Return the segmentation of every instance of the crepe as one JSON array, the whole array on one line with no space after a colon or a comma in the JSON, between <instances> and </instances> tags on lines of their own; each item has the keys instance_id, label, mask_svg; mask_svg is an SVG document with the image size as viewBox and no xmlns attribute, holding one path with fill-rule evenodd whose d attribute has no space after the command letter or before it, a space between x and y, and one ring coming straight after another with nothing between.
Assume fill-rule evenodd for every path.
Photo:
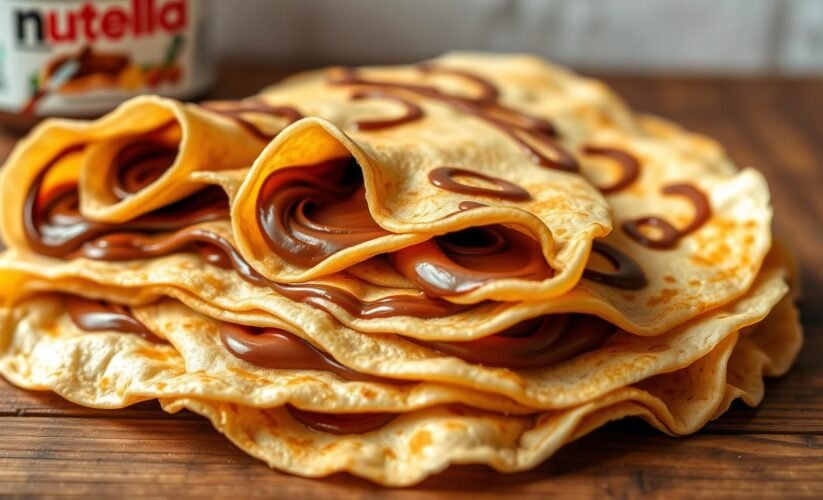
<instances>
[{"instance_id":1,"label":"crepe","mask_svg":"<svg viewBox=\"0 0 823 500\"><path fill-rule=\"evenodd\" d=\"M213 404L200 400L163 401L164 409L174 412L186 408L205 416L240 448L274 467L310 477L324 476L337 472L346 471L388 486L409 486L454 464L482 463L504 472L528 470L547 459L562 446L587 434L608 422L628 417L640 417L661 431L674 435L692 434L727 408L736 397L754 406L762 400L762 373L781 374L788 369L800 345L800 330L796 322L777 324L777 330L753 332L754 342L735 344L736 336L717 346L712 353L684 369L648 380L648 389L641 386L623 388L595 401L572 409L545 413L530 417L507 417L460 408L438 407L405 415L375 432L360 436L331 436L308 431L281 409L267 412L247 408ZM761 337L780 338L781 351L763 351L758 346ZM733 385L724 381L731 372L746 376ZM746 357L758 359L758 363L740 368L737 362ZM793 315L782 308L778 313L784 321Z\"/></svg>"},{"instance_id":2,"label":"crepe","mask_svg":"<svg viewBox=\"0 0 823 500\"><path fill-rule=\"evenodd\" d=\"M409 316L361 317L330 301L323 301L322 307L348 326L367 332L392 332L427 340L467 340L487 336L522 321L547 314L573 312L595 314L631 332L642 335L658 334L703 312L722 305L745 291L755 275L752 268L759 265L758 249L770 242L768 201L762 177L749 171L721 184L714 196L716 209L729 214L726 218L718 217L690 247L675 250L682 255L640 248L622 234L615 233L606 240L614 246L641 256L649 283L641 289L629 291L584 279L570 292L550 301L514 303L487 303L441 316L419 317ZM147 267L142 265L127 277L122 276L123 264L85 261L63 264L16 254L10 254L0 261L0 269L23 269L52 277L85 277L103 283L122 283L125 278L132 287L148 283L169 283L188 289L221 308L240 310L263 309L277 316L279 305L285 300L283 294L266 286L249 286L233 272L198 264L197 257L177 256L161 259ZM362 301L373 302L387 296L420 296L415 288L377 285L349 274L328 275L311 283L330 285L345 290ZM226 221L214 221L198 225L231 241L232 237ZM729 245L724 241L736 227L740 232L739 237L752 244L738 246L738 256L728 254ZM374 272L384 277L397 274L385 265L374 267ZM369 279L369 271L362 268L355 272ZM654 197L647 204L656 204Z\"/></svg>"},{"instance_id":3,"label":"crepe","mask_svg":"<svg viewBox=\"0 0 823 500\"><path fill-rule=\"evenodd\" d=\"M192 192L196 188L186 181L188 174L195 170L211 170L244 167L251 163L267 141L240 124L220 114L160 97L149 96L131 99L111 113L96 121L54 119L46 120L18 144L8 159L2 173L3 213L18 214L22 212L28 188L45 169L52 167L55 171L55 184L66 178L79 179L82 196L82 211L91 219L109 222L122 222L172 202ZM114 195L110 186L130 181L118 177L112 161L116 154L134 145L150 147L145 153L155 153L160 161L144 172L150 182L122 199ZM26 247L19 220L3 215L3 233L9 246ZM54 167L55 162L66 165Z\"/></svg>"},{"instance_id":4,"label":"crepe","mask_svg":"<svg viewBox=\"0 0 823 500\"><path fill-rule=\"evenodd\" d=\"M520 369L486 366L443 354L432 348L389 335L369 335L348 329L327 318L318 317L315 321L309 321L284 307L281 314L294 320L287 322L257 312L235 313L212 307L176 290L157 290L154 295L165 293L207 315L227 322L264 327L285 328L327 353L337 362L359 373L401 380L423 380L450 384L505 396L525 406L541 409L554 409L577 405L648 377L683 367L704 355L727 336L742 328L762 320L786 294L785 272L779 260L760 275L757 284L747 295L728 306L714 310L661 336L641 337L618 331L608 336L602 343L575 350L569 358L542 368ZM83 283L65 286L59 282L31 283L33 290L52 289L97 295ZM96 294L120 300L127 298L129 293L105 288ZM157 312L146 317L146 325L153 325L157 319L182 315ZM588 332L571 330L563 334L567 337L584 336ZM497 352L501 361L511 355L501 348Z\"/></svg>"},{"instance_id":5,"label":"crepe","mask_svg":"<svg viewBox=\"0 0 823 500\"><path fill-rule=\"evenodd\" d=\"M149 339L113 328L93 332L85 330L73 322L64 304L71 296L55 294L39 294L11 309L0 311L6 325L0 339L5 354L0 359L0 373L17 385L36 390L52 390L70 401L98 408L121 408L138 402L161 397L191 397L264 408L290 404L301 409L334 413L361 412L402 412L445 403L460 403L507 413L529 413L533 411L506 398L436 383L397 384L390 380L346 380L328 371L258 368L231 355L221 343L216 321L196 313L172 300L132 309L132 313L148 327L154 336Z\"/></svg>"},{"instance_id":6,"label":"crepe","mask_svg":"<svg viewBox=\"0 0 823 500\"><path fill-rule=\"evenodd\" d=\"M154 97L136 98L97 122L49 121L16 147L0 177L4 200L0 228L10 248L0 255L0 374L21 387L52 391L81 404L109 409L157 398L168 412L188 408L207 417L238 446L276 468L312 477L345 470L388 486L410 485L454 463L484 463L502 471L525 470L550 456L557 448L613 419L634 415L671 434L692 433L738 398L755 405L762 396L762 377L784 373L802 342L792 303L796 272L786 248L772 242L772 212L766 180L756 170L736 167L717 143L658 118L635 115L603 85L531 57L455 53L413 66L326 69L297 75L244 100L186 104Z\"/></svg>"},{"instance_id":7,"label":"crepe","mask_svg":"<svg viewBox=\"0 0 823 500\"><path fill-rule=\"evenodd\" d=\"M122 223L129 222L191 194L198 187L187 174L197 168L214 170L241 167L249 155L228 154L220 149L222 142L208 137L187 140L189 129L220 137L230 142L235 139L223 136L224 123L209 123L205 126L179 126L188 133L180 139L176 128L140 135L142 123L128 124L129 136L125 139L109 136L95 137L96 129L108 130L110 121L124 123L123 116L133 116L140 101L133 101L108 117L88 126L55 122L42 128L18 147L7 163L6 175L15 181L14 196L10 196L3 217L9 247L31 249L31 237L26 237L21 218L27 208L25 194L32 189L48 192L50 187L77 179L81 211L84 217L97 222ZM335 253L312 273L321 275L386 251L403 248L430 238L431 231L450 232L473 225L503 222L520 225L541 239L545 260L556 268L544 285L547 295L557 294L572 286L581 273L593 238L605 234L610 228L605 202L596 190L576 176L533 166L519 176L527 175L535 180L535 206L542 209L544 220L538 220L532 212L510 208L494 214L465 212L428 228L429 235L417 234L427 223L387 228L401 234L389 234L364 243L368 248L363 254L357 246ZM133 193L120 199L112 193L112 172L119 170L110 165L132 145L153 149L158 141L179 151L174 163L170 165L133 166ZM239 249L249 263L266 275L269 253L261 254L247 243L248 218L241 215L246 201L254 203L254 199L244 195L243 186L231 213ZM306 119L289 128L271 146L282 140L292 156L302 149L301 141L309 141L313 148L321 148L323 141L312 125L324 123ZM326 140L326 153L301 155L293 161L318 163L343 153L338 142ZM500 164L498 155L486 159L490 176L497 166L515 172L524 162L515 151L503 151L509 165ZM463 146L468 150L483 143L481 151L492 152L496 144L485 144L495 137L488 132ZM75 141L61 139L62 127L84 128ZM169 120L168 115L152 108L151 123L156 129ZM367 166L377 163L358 154L366 179L371 183L378 175L369 173ZM433 165L449 159L431 149L424 158ZM312 276L311 272L293 275L277 275L282 281L299 281ZM216 122L216 118L192 107L185 116L206 117ZM190 143L209 142L215 149L202 151L191 147ZM40 190L37 184L45 168L51 171ZM253 138L245 137L250 153L259 143ZM141 169L160 177L147 183ZM74 151L74 142L88 142L90 146ZM553 237L551 232L562 228L568 237ZM445 129L454 117L448 116L439 121ZM110 171L90 173L102 164ZM414 151L406 151L410 161L417 157ZM420 205L419 196L405 203ZM253 179L259 169L253 170L246 178ZM48 142L51 148L44 150L38 145ZM235 125L237 135L245 129ZM217 178L224 187L228 180ZM394 172L395 178L408 172ZM327 123L328 131L337 130Z\"/></svg>"},{"instance_id":8,"label":"crepe","mask_svg":"<svg viewBox=\"0 0 823 500\"><path fill-rule=\"evenodd\" d=\"M664 251L645 249L617 229L604 243L649 265L641 266L648 283L638 291L579 279L591 239L610 225L597 210L595 198L566 184L577 182L578 176L526 162L505 134L444 104L419 99L427 114L423 121L380 130L345 131L325 121L304 120L284 132L260 157L248 175L243 170L196 172L181 180L169 175L176 167L121 204L137 202L142 195L160 189L170 192L199 183L217 183L232 196L232 232L225 227L226 221L212 221L211 225L237 248L248 263L266 276L293 281L270 268L285 264L266 244L254 239L258 226L254 223L255 187L280 161L311 165L333 156L356 154L366 179L381 177L386 182L413 184L412 188L365 187L377 222L400 231L399 223L427 233L390 234L343 250L322 261L313 274L343 268L349 276L328 275L311 281L332 283L365 302L390 296L420 296L419 288L379 258L362 260L389 247L405 247L461 226L520 220L519 229L531 227L531 233L552 232L541 242L556 273L546 281L495 279L467 293L444 295L440 300L472 303L486 299L519 300L519 304L481 303L469 309L452 308L444 315L365 317L326 301L322 307L350 327L367 332L394 332L426 340L466 340L487 336L527 319L558 312L593 313L635 334L657 335L707 310L727 303L747 291L769 247L771 214L765 180L751 169L735 175L729 161L706 139L696 138L658 120L640 119L635 122L616 98L596 84L526 57L506 59L464 55L443 57L431 64L475 72L494 83L506 105L516 110L524 96L522 79L558 82L529 90L530 109L543 110L561 128L571 144L587 142L630 152L641 162L641 175L628 189L607 195L614 218L619 224L664 208L675 224L688 224L690 207L677 197L659 194L668 183L694 179L709 198L713 216L693 235L687 235L676 248ZM455 149L487 175L504 174L544 199L562 199L571 209L535 201L522 202L516 211L510 204L483 197L484 202L495 206L476 208L445 218L462 197L437 188L407 172L411 165L436 165L451 159ZM270 109L294 109L327 117L348 128L365 116L386 114L384 99L351 100L352 88L330 84L334 71L299 76L263 93ZM404 68L360 70L366 77L421 78L416 69ZM19 233L22 206L11 203L3 218L9 234ZM23 155L51 135L43 133L43 139L21 146L9 162L9 171L26 168ZM378 213L399 211L414 211L413 225L378 217ZM578 160L585 175L603 166L596 155L581 155ZM222 288L234 287L237 279L211 272L191 282L220 279ZM446 132L459 124L481 129L467 138ZM99 198L101 189L85 189L81 182L81 210L85 200ZM474 82L451 79L463 93L472 93ZM116 150L118 141L105 140L91 149ZM259 299L254 306L276 314L276 300L261 305ZM26 242L12 236L10 246L29 250ZM443 137L444 145L434 147L431 136ZM214 168L213 162L205 163L191 168ZM254 112L243 117L271 118ZM422 80L440 82L436 77L423 75ZM264 292L255 290L250 292L256 299ZM419 210L435 210L429 217ZM236 293L227 302L236 304ZM415 131L426 135L416 140ZM466 147L453 147L462 140Z\"/></svg>"},{"instance_id":9,"label":"crepe","mask_svg":"<svg viewBox=\"0 0 823 500\"><path fill-rule=\"evenodd\" d=\"M506 472L528 469L546 459L563 444L588 433L606 422L627 416L639 416L664 432L677 435L694 432L739 397L752 406L762 398L762 375L775 376L786 372L800 346L801 338L795 310L789 300L783 300L765 321L739 334L733 331L704 355L681 369L644 379L633 386L623 387L577 407L525 416L509 416L458 406L440 406L408 412L365 434L339 436L306 428L286 407L259 407L262 401L284 403L284 399L259 397L261 392L275 393L279 390L257 384L259 391L245 394L240 386L226 386L218 371L203 370L196 357L184 364L171 346L154 345L134 335L118 333L80 333L71 330L58 309L49 316L35 311L57 307L61 299L45 296L27 303L13 312L7 309L0 312L6 321L13 315L17 331L10 352L0 358L0 373L22 387L54 390L72 401L92 407L114 408L144 399L172 394L179 396L162 400L165 410L175 412L186 407L207 417L240 448L278 468L306 476L322 476L344 470L387 485L398 486L413 484L453 463L484 463ZM361 404L382 399L381 388L371 384L372 397L350 389L329 399L327 391L302 393L301 389L316 383L339 384L321 375L315 380L307 373L284 376L289 381L302 376L301 384L277 383L292 403L299 401L309 408L321 406L327 411L346 409L347 398L357 410L381 408ZM166 333L180 341L197 329L185 323ZM417 385L415 391L437 395L437 387ZM188 389L199 397L178 397ZM44 318L50 318L51 325L36 324ZM328 399L343 403L343 407L330 404ZM253 400L255 407L237 402Z\"/></svg>"}]
</instances>

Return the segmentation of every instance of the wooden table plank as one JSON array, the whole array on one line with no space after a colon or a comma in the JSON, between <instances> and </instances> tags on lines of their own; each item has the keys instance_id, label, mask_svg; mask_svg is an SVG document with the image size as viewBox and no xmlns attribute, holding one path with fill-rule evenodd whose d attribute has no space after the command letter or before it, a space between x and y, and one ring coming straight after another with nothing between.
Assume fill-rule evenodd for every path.
<instances>
[{"instance_id":1,"label":"wooden table plank","mask_svg":"<svg viewBox=\"0 0 823 500\"><path fill-rule=\"evenodd\" d=\"M69 417L55 420L45 426L40 418L0 418L7 435L0 457L0 493L77 494L115 494L127 487L131 496L185 492L194 496L240 496L290 492L349 497L375 488L367 482L343 474L321 481L309 481L272 471L229 444L204 421L181 421L113 419L100 426L97 420ZM564 448L555 458L528 472L510 475L495 474L483 467L458 466L424 482L415 492L439 493L439 497L454 496L455 490L471 496L481 493L527 494L572 493L582 494L611 493L620 496L658 491L687 493L746 494L770 492L782 494L823 491L823 436L751 434L745 436L700 434L684 439L607 429ZM384 492L381 496L403 498L408 492Z\"/></svg>"},{"instance_id":2,"label":"wooden table plank","mask_svg":"<svg viewBox=\"0 0 823 500\"><path fill-rule=\"evenodd\" d=\"M324 480L308 480L275 473L233 447L204 420L190 413L172 416L162 412L154 402L143 403L123 410L94 410L76 406L51 394L24 392L0 382L0 494L84 494L146 496L158 495L261 496L359 497L364 495L403 497L427 493L437 496L483 496L487 494L609 496L625 497L653 493L664 495L779 496L823 493L823 365L818 361L823 350L823 198L818 193L823 183L823 80L737 79L609 76L605 78L634 108L666 117L719 140L738 164L758 167L770 181L776 214L776 233L788 241L800 261L805 299L801 307L808 342L795 368L786 378L768 382L765 402L756 410L739 405L696 435L683 439L666 438L642 423L616 423L573 444L533 471L512 475L495 474L482 467L455 467L409 491L387 491L343 474ZM283 75L282 71L226 66L213 97L228 98L247 96ZM17 137L0 131L0 160L4 159Z\"/></svg>"}]
</instances>

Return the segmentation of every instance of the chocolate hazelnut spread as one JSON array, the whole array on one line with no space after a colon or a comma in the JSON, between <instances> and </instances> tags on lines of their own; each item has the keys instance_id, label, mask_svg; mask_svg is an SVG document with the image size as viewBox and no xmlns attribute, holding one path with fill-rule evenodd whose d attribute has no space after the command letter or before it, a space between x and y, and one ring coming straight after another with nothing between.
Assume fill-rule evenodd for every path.
<instances>
[{"instance_id":1,"label":"chocolate hazelnut spread","mask_svg":"<svg viewBox=\"0 0 823 500\"><path fill-rule=\"evenodd\" d=\"M282 329L270 328L257 328L243 325L220 322L220 333L223 344L232 355L254 365L266 368L292 370L318 370L332 372L345 380L354 381L396 384L405 384L405 381L388 379L357 372L339 363L330 356L299 337Z\"/></svg>"},{"instance_id":2,"label":"chocolate hazelnut spread","mask_svg":"<svg viewBox=\"0 0 823 500\"><path fill-rule=\"evenodd\" d=\"M90 332L117 332L134 334L154 343L167 343L164 339L158 337L142 323L134 317L128 307L118 304L102 301L98 301L73 295L66 295L66 308L70 318L77 328Z\"/></svg>"},{"instance_id":3,"label":"chocolate hazelnut spread","mask_svg":"<svg viewBox=\"0 0 823 500\"><path fill-rule=\"evenodd\" d=\"M264 181L257 203L257 223L272 251L284 258L303 265L314 265L338 251L389 234L372 219L366 202L361 170L353 158L343 158L308 167L293 167L276 171Z\"/></svg>"},{"instance_id":4,"label":"chocolate hazelnut spread","mask_svg":"<svg viewBox=\"0 0 823 500\"><path fill-rule=\"evenodd\" d=\"M195 227L197 223L226 219L229 213L228 198L220 187L208 187L173 204L120 225L114 225L90 221L79 213L78 191L75 183L63 183L41 193L43 181L52 167L62 158L75 152L80 148L69 148L56 156L35 179L27 195L23 217L24 229L28 243L37 253L63 259L84 258L110 261L138 259L189 250L198 252L209 264L236 271L241 278L255 286L270 287L290 298L327 311L330 303L335 304L351 314L363 318L377 318L397 316L438 317L457 313L469 307L426 296L393 295L370 301L363 301L341 288L319 284L278 284L263 277L248 264L228 240L214 233ZM150 142L143 151L128 146L122 155L128 159L128 169L116 168L117 175L109 178L112 192L136 190L163 170L162 162L157 161L158 148ZM132 170L144 174L132 175Z\"/></svg>"},{"instance_id":5,"label":"chocolate hazelnut spread","mask_svg":"<svg viewBox=\"0 0 823 500\"><path fill-rule=\"evenodd\" d=\"M410 339L414 342L445 354L457 357L469 362L495 367L502 367L514 369L529 369L546 367L571 359L577 355L600 347L615 329L610 323L593 316L561 314L554 314L523 321L494 335L475 340L458 342L426 341Z\"/></svg>"},{"instance_id":6,"label":"chocolate hazelnut spread","mask_svg":"<svg viewBox=\"0 0 823 500\"><path fill-rule=\"evenodd\" d=\"M300 410L290 405L286 405L287 410L293 418L309 428L322 432L339 435L356 434L363 434L381 428L399 415L393 413L367 413L333 414Z\"/></svg>"},{"instance_id":7,"label":"chocolate hazelnut spread","mask_svg":"<svg viewBox=\"0 0 823 500\"><path fill-rule=\"evenodd\" d=\"M42 0L0 0L0 64L0 124L20 129L29 128L42 118L53 116L89 118L107 112L120 103L138 94L151 93L182 99L191 99L207 90L213 80L213 65L208 49L208 1L182 0L112 0L108 1L68 0L58 2Z\"/></svg>"}]
</instances>

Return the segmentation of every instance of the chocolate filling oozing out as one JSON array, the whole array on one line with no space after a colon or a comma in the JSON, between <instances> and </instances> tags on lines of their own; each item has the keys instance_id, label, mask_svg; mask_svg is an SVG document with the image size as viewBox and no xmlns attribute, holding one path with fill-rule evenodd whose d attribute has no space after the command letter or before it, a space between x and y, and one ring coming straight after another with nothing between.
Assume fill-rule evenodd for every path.
<instances>
[{"instance_id":1,"label":"chocolate filling oozing out","mask_svg":"<svg viewBox=\"0 0 823 500\"><path fill-rule=\"evenodd\" d=\"M66 308L70 318L77 328L90 332L111 331L134 334L154 343L166 343L166 341L158 337L141 322L136 319L128 307L119 304L89 299L74 295L67 295L65 300Z\"/></svg>"}]
</instances>

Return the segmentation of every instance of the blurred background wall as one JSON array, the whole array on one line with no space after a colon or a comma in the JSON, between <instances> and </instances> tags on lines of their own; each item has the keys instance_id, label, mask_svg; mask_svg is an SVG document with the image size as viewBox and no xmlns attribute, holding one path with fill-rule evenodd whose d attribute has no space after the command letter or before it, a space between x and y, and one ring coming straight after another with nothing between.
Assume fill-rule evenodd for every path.
<instances>
[{"instance_id":1,"label":"blurred background wall","mask_svg":"<svg viewBox=\"0 0 823 500\"><path fill-rule=\"evenodd\" d=\"M294 67L331 63L351 64L412 61L430 57L451 49L533 52L575 67L603 71L763 73L823 73L823 0L216 0L213 4L218 54L224 59Z\"/></svg>"}]
</instances>

